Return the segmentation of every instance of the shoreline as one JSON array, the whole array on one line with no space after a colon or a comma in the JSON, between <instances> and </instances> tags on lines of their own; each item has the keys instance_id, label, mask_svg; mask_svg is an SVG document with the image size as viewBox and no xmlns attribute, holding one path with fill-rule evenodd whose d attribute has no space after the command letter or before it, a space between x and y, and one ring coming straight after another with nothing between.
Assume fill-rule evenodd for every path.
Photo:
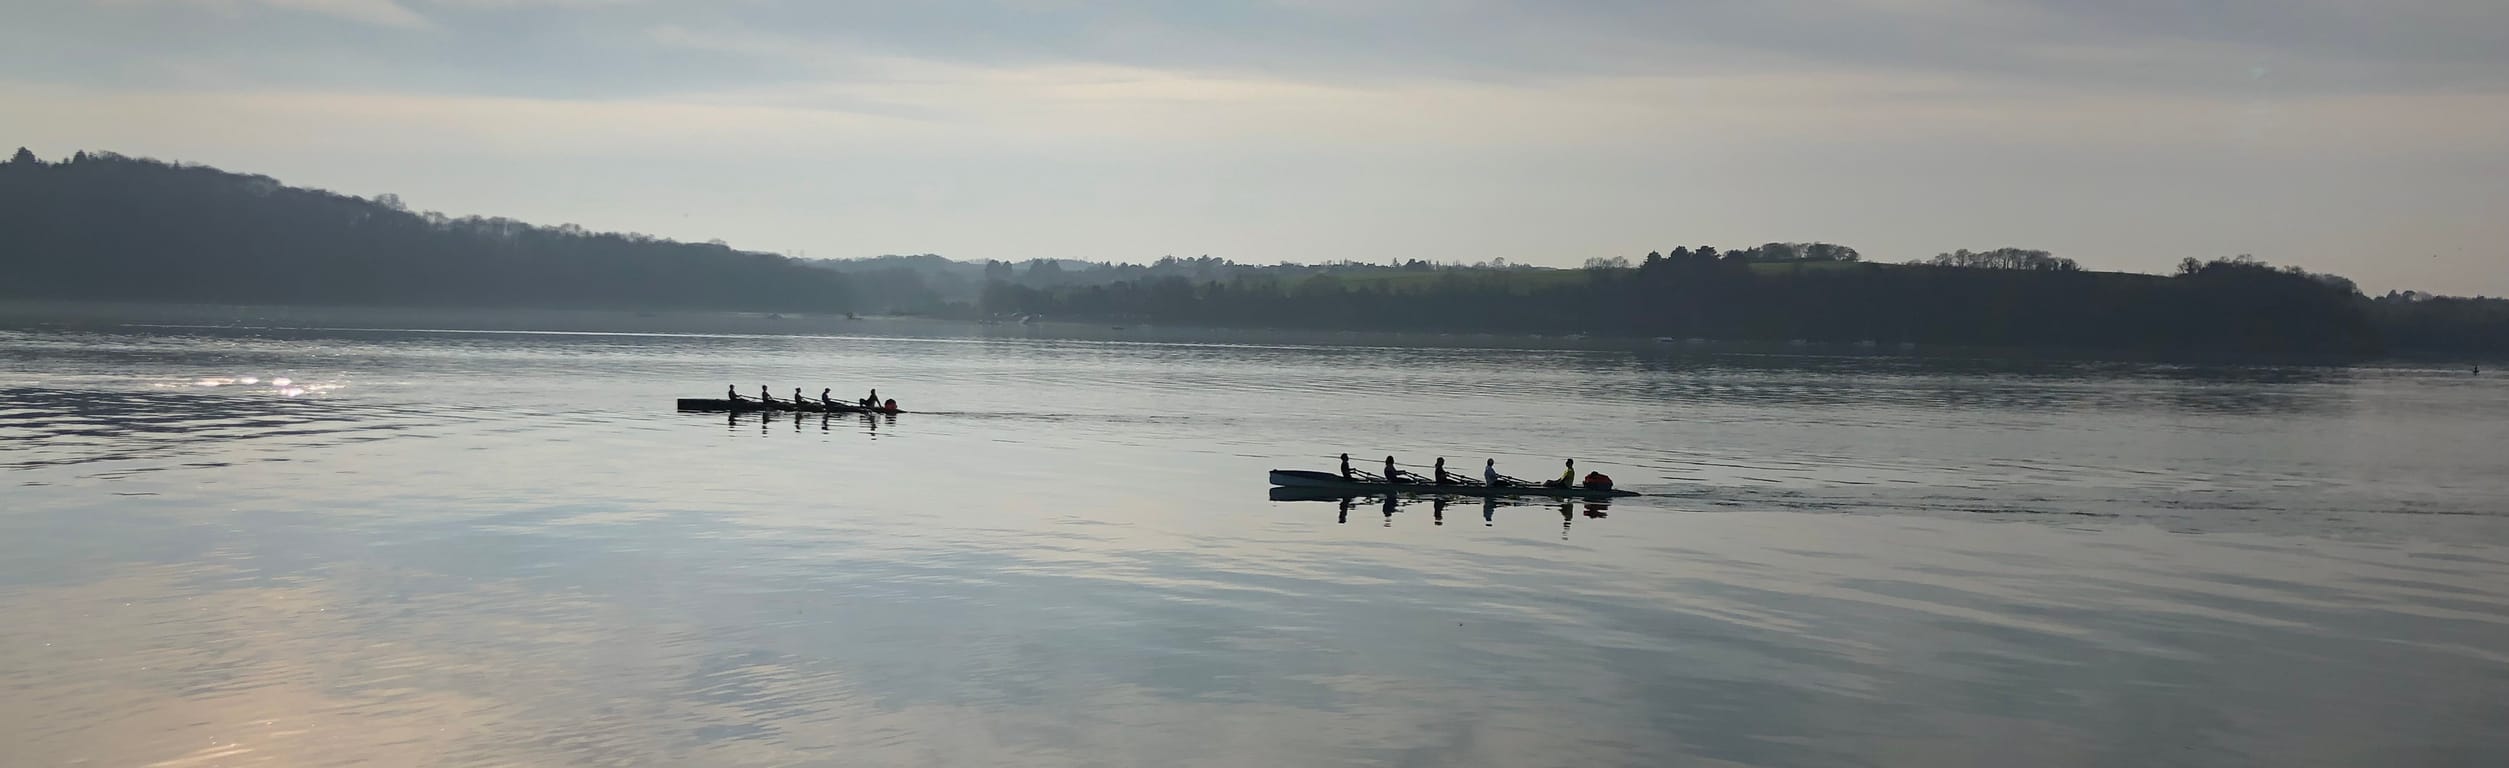
<instances>
[{"instance_id":1,"label":"shoreline","mask_svg":"<svg viewBox=\"0 0 2509 768\"><path fill-rule=\"evenodd\" d=\"M2025 347L1987 348L1881 342L1756 341L1456 332L1346 330L1135 324L1053 320L1019 324L913 315L846 316L841 314L700 310L314 305L248 305L0 299L0 328L91 331L121 328L212 328L283 331L508 333L755 336L1070 341L1366 348L1460 348L1632 353L1644 359L1718 355L2027 363L2042 362L2186 365L2341 367L2462 366L2500 362L2490 358L2396 353L2354 358L2141 354L2128 350Z\"/></svg>"}]
</instances>

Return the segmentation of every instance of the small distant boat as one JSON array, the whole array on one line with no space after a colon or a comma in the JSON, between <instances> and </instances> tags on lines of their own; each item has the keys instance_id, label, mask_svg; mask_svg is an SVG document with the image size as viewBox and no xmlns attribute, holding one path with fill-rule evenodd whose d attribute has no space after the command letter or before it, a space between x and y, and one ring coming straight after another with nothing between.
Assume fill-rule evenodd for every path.
<instances>
[{"instance_id":1,"label":"small distant boat","mask_svg":"<svg viewBox=\"0 0 2509 768\"><path fill-rule=\"evenodd\" d=\"M879 407L865 407L843 403L828 405L807 402L799 403L779 400L765 403L749 400L738 401L706 398L682 398L677 400L677 409L681 411L742 412L858 413L895 414L904 412L899 409Z\"/></svg>"},{"instance_id":2,"label":"small distant boat","mask_svg":"<svg viewBox=\"0 0 2509 768\"><path fill-rule=\"evenodd\" d=\"M1269 483L1280 487L1373 494L1393 493L1458 495L1463 496L1543 496L1561 498L1612 498L1640 496L1637 492L1608 488L1562 487L1539 485L1512 485L1492 486L1479 483L1450 483L1442 484L1351 480L1331 472L1274 469L1269 472Z\"/></svg>"}]
</instances>

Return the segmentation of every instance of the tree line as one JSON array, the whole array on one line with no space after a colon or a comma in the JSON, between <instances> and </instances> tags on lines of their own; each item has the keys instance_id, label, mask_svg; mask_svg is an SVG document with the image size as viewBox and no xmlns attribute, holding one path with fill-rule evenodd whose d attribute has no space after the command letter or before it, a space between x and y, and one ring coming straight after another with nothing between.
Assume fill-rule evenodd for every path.
<instances>
[{"instance_id":1,"label":"tree line","mask_svg":"<svg viewBox=\"0 0 2509 768\"><path fill-rule=\"evenodd\" d=\"M271 178L97 152L47 163L21 148L0 170L0 296L193 302L722 309L760 311L886 311L966 318L1040 316L1050 319L1287 328L1507 333L2071 349L2120 354L2346 360L2367 355L2509 356L2509 300L2403 294L2363 297L2349 280L2243 257L2184 261L2173 275L2095 272L2039 249L1957 250L1902 265L1873 262L1843 244L1774 242L1735 248L1686 246L1630 258L1590 258L1584 269L1552 269L1494 260L1467 265L1421 261L1247 264L1210 256L1168 257L1145 264L1052 259L961 261L930 254L812 261L633 234L410 211L390 194L368 199L282 185Z\"/></svg>"},{"instance_id":2,"label":"tree line","mask_svg":"<svg viewBox=\"0 0 2509 768\"><path fill-rule=\"evenodd\" d=\"M735 250L721 243L692 244L630 233L591 232L575 225L537 226L500 217L455 217L407 210L392 194L369 199L283 185L269 177L104 153L81 152L62 162L43 162L21 147L0 172L0 296L217 303L740 309L790 311L842 311L851 304L847 277L778 255Z\"/></svg>"},{"instance_id":3,"label":"tree line","mask_svg":"<svg viewBox=\"0 0 2509 768\"><path fill-rule=\"evenodd\" d=\"M1198 281L1180 275L1053 288L995 278L987 282L980 304L989 313L1100 320L1305 328L1692 338L1747 341L1947 345L1999 348L2052 348L2170 358L2343 360L2380 354L2509 355L2509 302L2496 299L2367 299L2345 278L2267 264L2247 256L2184 261L2174 275L2091 272L2040 251L2007 248L1978 254L1962 250L1910 265L1794 259L1778 262L1701 246L1651 254L1627 267L1603 261L1581 270L1444 269L1413 272L1322 273L1291 277L1261 274Z\"/></svg>"}]
</instances>

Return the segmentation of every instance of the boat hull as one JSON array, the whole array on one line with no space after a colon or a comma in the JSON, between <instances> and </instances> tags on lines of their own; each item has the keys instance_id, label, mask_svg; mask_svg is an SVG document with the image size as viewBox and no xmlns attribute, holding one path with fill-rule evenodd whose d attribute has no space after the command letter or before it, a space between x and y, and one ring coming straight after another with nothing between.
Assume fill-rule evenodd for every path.
<instances>
[{"instance_id":1,"label":"boat hull","mask_svg":"<svg viewBox=\"0 0 2509 768\"><path fill-rule=\"evenodd\" d=\"M1357 494L1378 494L1385 493L1434 495L1439 494L1466 496L1536 496L1560 498L1622 498L1642 495L1633 491L1576 487L1565 488L1534 485L1489 486L1480 484L1465 484L1393 483L1351 480L1334 473L1303 470L1272 470L1269 474L1270 484L1283 488Z\"/></svg>"},{"instance_id":2,"label":"boat hull","mask_svg":"<svg viewBox=\"0 0 2509 768\"><path fill-rule=\"evenodd\" d=\"M681 411L742 412L857 413L897 414L903 411L884 408L865 408L858 406L842 404L831 406L809 403L796 404L783 401L766 404L748 400L736 401L720 399L680 398L677 402L677 409Z\"/></svg>"}]
</instances>

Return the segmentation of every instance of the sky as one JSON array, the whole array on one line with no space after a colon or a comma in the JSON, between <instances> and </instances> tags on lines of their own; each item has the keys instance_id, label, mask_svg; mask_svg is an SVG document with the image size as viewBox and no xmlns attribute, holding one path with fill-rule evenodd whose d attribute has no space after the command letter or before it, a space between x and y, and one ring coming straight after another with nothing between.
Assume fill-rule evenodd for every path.
<instances>
[{"instance_id":1,"label":"sky","mask_svg":"<svg viewBox=\"0 0 2509 768\"><path fill-rule=\"evenodd\" d=\"M52 159L85 149L202 163L361 196L397 193L411 208L647 233L820 258L930 252L963 259L1137 261L1208 254L1247 262L1414 259L1568 265L1683 246L1827 240L1887 262L2007 246L2047 249L2096 269L2165 272L2181 258L2244 255L2353 277L2366 289L2509 296L2509 4L2496 0L1594 0L1212 0L1201 2L1027 0L30 0L7 9L0 30L0 140Z\"/></svg>"}]
</instances>

